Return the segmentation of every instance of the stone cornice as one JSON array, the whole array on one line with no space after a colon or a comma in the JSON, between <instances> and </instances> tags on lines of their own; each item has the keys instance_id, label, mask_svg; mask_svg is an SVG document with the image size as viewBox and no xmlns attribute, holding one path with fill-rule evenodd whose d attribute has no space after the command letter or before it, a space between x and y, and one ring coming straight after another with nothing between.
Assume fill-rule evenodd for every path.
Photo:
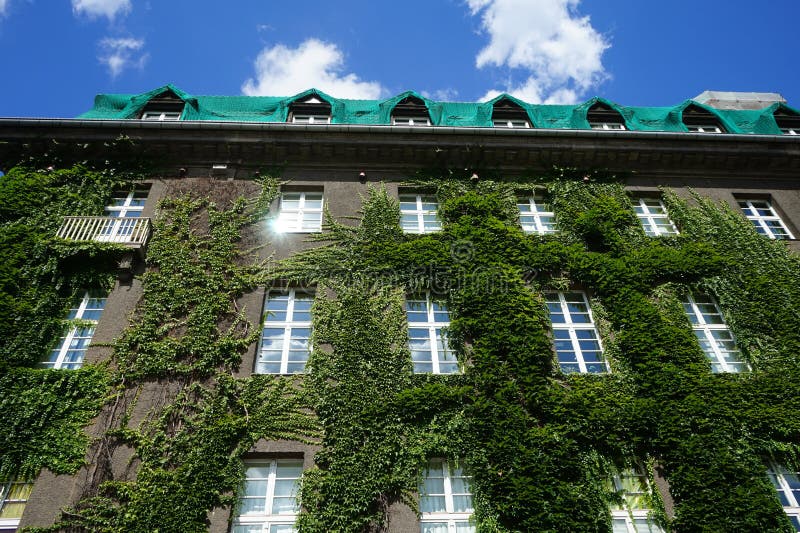
<instances>
[{"instance_id":1,"label":"stone cornice","mask_svg":"<svg viewBox=\"0 0 800 533\"><path fill-rule=\"evenodd\" d=\"M71 119L26 119L0 118L0 162L6 162L24 147L33 153L45 150L54 143L104 143L126 136L134 141L138 151L165 166L208 168L213 164L227 164L244 170L273 165L295 168L338 170L405 171L418 168L456 167L498 169L511 173L548 169L556 165L685 177L725 178L762 176L773 178L796 178L800 172L800 137L755 135L576 130L334 125L300 125L279 123L106 121Z\"/></svg>"}]
</instances>

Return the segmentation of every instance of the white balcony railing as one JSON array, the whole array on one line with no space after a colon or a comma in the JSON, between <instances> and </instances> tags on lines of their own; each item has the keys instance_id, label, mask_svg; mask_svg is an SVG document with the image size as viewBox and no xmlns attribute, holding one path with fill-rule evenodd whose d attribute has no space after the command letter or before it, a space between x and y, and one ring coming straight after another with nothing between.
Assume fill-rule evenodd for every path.
<instances>
[{"instance_id":1,"label":"white balcony railing","mask_svg":"<svg viewBox=\"0 0 800 533\"><path fill-rule=\"evenodd\" d=\"M79 241L94 241L120 243L135 248L139 248L145 245L150 233L150 218L128 217L84 216L69 216L64 218L61 228L57 231L57 236L64 239Z\"/></svg>"}]
</instances>

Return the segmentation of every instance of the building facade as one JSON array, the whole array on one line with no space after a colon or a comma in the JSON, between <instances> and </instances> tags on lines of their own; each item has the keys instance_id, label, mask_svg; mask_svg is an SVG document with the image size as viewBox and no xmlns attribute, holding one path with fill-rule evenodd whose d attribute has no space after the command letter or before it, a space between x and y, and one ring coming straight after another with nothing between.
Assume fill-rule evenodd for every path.
<instances>
[{"instance_id":1,"label":"building facade","mask_svg":"<svg viewBox=\"0 0 800 533\"><path fill-rule=\"evenodd\" d=\"M5 391L0 394L10 429L0 470L0 532L38 526L67 531L382 531L395 532L540 531L800 531L798 464L800 353L800 243L800 115L774 94L709 93L671 108L632 108L597 99L575 106L530 105L505 95L481 104L434 102L412 92L381 102L339 100L313 89L290 98L193 96L168 86L140 95L100 95L93 109L77 119L0 119L4 240L7 253L4 283Z\"/></svg>"}]
</instances>

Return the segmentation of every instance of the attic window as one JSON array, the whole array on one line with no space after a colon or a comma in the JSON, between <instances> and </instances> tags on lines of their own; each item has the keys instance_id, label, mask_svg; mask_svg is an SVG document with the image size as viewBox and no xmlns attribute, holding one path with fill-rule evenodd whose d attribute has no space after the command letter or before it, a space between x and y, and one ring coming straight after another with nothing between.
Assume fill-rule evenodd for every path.
<instances>
[{"instance_id":1,"label":"attic window","mask_svg":"<svg viewBox=\"0 0 800 533\"><path fill-rule=\"evenodd\" d=\"M392 114L392 125L417 126L429 126L431 123L427 108L422 100L413 96L409 96L395 105Z\"/></svg>"},{"instance_id":2,"label":"attic window","mask_svg":"<svg viewBox=\"0 0 800 533\"><path fill-rule=\"evenodd\" d=\"M777 109L773 115L776 122L782 133L786 135L800 135L800 115L793 114L784 109Z\"/></svg>"},{"instance_id":3,"label":"attic window","mask_svg":"<svg viewBox=\"0 0 800 533\"><path fill-rule=\"evenodd\" d=\"M492 118L492 123L494 127L505 128L530 128L531 125L526 111L514 102L504 97L493 105Z\"/></svg>"},{"instance_id":4,"label":"attic window","mask_svg":"<svg viewBox=\"0 0 800 533\"><path fill-rule=\"evenodd\" d=\"M141 119L151 121L176 121L180 120L181 112L177 111L164 111L155 110L151 111L147 111L143 112Z\"/></svg>"},{"instance_id":5,"label":"attic window","mask_svg":"<svg viewBox=\"0 0 800 533\"><path fill-rule=\"evenodd\" d=\"M587 111L587 119L592 129L599 130L626 130L625 122L623 117L619 112L604 104L600 103L596 103Z\"/></svg>"},{"instance_id":6,"label":"attic window","mask_svg":"<svg viewBox=\"0 0 800 533\"><path fill-rule=\"evenodd\" d=\"M717 118L711 113L694 105L690 105L684 109L682 116L684 125L686 126L689 132L702 133L726 133L726 131L722 126Z\"/></svg>"},{"instance_id":7,"label":"attic window","mask_svg":"<svg viewBox=\"0 0 800 533\"><path fill-rule=\"evenodd\" d=\"M305 124L329 124L331 120L331 105L314 95L309 96L295 101L290 105L288 121L292 123Z\"/></svg>"},{"instance_id":8,"label":"attic window","mask_svg":"<svg viewBox=\"0 0 800 533\"><path fill-rule=\"evenodd\" d=\"M176 121L180 120L184 107L184 102L176 95L170 92L166 92L157 97L151 98L145 106L140 117L141 120L154 121Z\"/></svg>"}]
</instances>

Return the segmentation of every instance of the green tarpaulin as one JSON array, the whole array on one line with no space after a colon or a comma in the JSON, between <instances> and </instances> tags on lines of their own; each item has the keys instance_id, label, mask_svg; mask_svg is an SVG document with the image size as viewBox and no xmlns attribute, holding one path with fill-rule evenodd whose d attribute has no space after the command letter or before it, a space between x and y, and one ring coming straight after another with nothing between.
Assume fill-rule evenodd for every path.
<instances>
[{"instance_id":1,"label":"green tarpaulin","mask_svg":"<svg viewBox=\"0 0 800 533\"><path fill-rule=\"evenodd\" d=\"M688 106L695 106L712 114L729 133L778 135L782 133L774 118L774 113L778 108L795 116L799 112L780 103L758 110L721 110L690 100L673 107L642 107L622 106L601 98L593 98L579 105L555 105L529 104L509 95L501 95L487 102L479 103L434 101L412 91L384 100L366 100L336 99L314 88L290 97L234 96L191 96L171 84L143 94L103 94L96 96L93 108L77 118L103 120L138 119L149 100L171 94L186 103L180 120L251 122L287 122L291 104L313 95L331 105L331 124L390 125L392 112L397 104L409 97L423 102L427 108L432 125L460 127L492 127L492 113L494 104L504 99L510 101L526 112L533 128L546 129L591 129L586 114L596 103L615 110L623 117L626 129L634 131L659 131L682 132L688 131L683 122L682 113Z\"/></svg>"}]
</instances>

